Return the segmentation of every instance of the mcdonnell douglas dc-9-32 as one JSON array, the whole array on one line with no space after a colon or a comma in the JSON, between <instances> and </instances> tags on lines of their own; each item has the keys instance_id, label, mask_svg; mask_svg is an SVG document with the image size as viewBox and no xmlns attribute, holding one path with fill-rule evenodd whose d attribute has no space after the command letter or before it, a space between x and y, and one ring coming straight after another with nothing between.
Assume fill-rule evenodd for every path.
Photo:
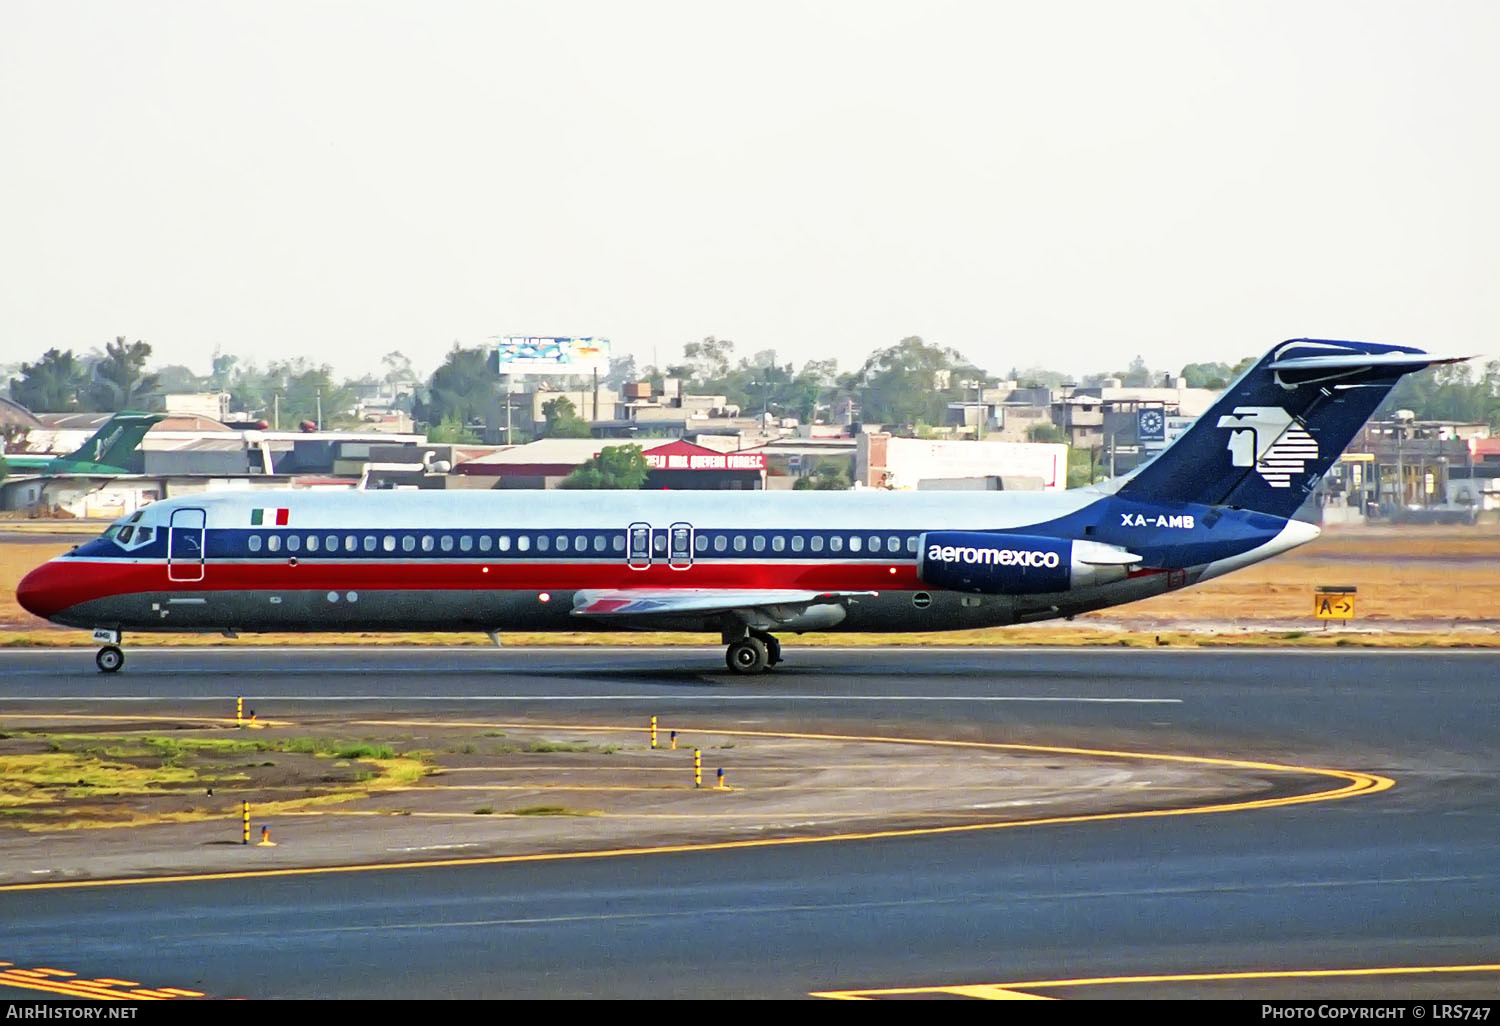
<instances>
[{"instance_id":1,"label":"mcdonnell douglas dc-9-32","mask_svg":"<svg viewBox=\"0 0 1500 1026\"><path fill-rule=\"evenodd\" d=\"M16 592L23 607L55 623L94 630L100 671L120 669L122 632L485 631L499 644L499 631L668 630L719 633L730 670L751 675L782 661L777 633L939 631L1038 622L1131 602L1214 578L1313 540L1320 530L1293 517L1314 486L1403 374L1457 359L1386 344L1298 339L1279 344L1234 382L1213 406L1155 458L1128 474L1097 485L1056 492L996 492L428 491L258 491L173 498L122 518L98 537L28 573Z\"/></svg>"}]
</instances>

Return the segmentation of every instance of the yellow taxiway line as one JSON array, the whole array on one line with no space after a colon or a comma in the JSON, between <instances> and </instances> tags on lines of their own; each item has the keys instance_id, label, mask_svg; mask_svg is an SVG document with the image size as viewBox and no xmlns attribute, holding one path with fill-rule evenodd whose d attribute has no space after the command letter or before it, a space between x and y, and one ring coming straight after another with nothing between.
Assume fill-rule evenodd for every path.
<instances>
[{"instance_id":1,"label":"yellow taxiway line","mask_svg":"<svg viewBox=\"0 0 1500 1026\"><path fill-rule=\"evenodd\" d=\"M950 995L993 1000L1028 999L1050 999L1045 995L1030 993L1035 990L1112 985L1300 979L1317 979L1432 974L1483 973L1500 972L1500 964L1474 964L1468 965L1415 966L1310 970L1288 970L1146 975L1022 981L987 984L815 992L810 996L849 1000L867 1000L888 997L910 997Z\"/></svg>"},{"instance_id":2,"label":"yellow taxiway line","mask_svg":"<svg viewBox=\"0 0 1500 1026\"><path fill-rule=\"evenodd\" d=\"M1300 795L1209 804L1182 808L1062 815L1021 820L998 821L801 836L560 852L486 856L348 865L273 868L175 874L151 877L56 881L0 885L0 892L135 886L162 883L257 879L298 876L614 858L632 856L729 851L768 847L862 841L1080 823L1211 814L1276 808L1374 794L1395 786L1391 778L1363 772L1213 757L987 742L688 727L678 725L679 742L683 734L912 745L977 751L998 751L1176 763L1327 777L1340 782L1339 786ZM641 733L641 726L593 726L499 722L441 722L422 720L367 720L358 723L375 726L457 726L547 730Z\"/></svg>"}]
</instances>

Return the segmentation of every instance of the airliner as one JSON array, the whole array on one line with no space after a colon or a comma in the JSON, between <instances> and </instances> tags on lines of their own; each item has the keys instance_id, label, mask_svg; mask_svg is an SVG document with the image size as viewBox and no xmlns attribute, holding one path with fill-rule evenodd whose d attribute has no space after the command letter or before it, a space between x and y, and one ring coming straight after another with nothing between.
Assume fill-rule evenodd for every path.
<instances>
[{"instance_id":1,"label":"airliner","mask_svg":"<svg viewBox=\"0 0 1500 1026\"><path fill-rule=\"evenodd\" d=\"M119 671L125 631L253 632L484 631L499 645L501 631L670 630L720 633L730 670L754 675L782 661L778 633L940 631L1038 622L1135 601L1212 579L1313 540L1319 528L1292 518L1313 488L1402 374L1460 359L1379 343L1294 339L1275 347L1238 379L1209 410L1155 458L1120 479L1061 492L961 492L457 491L254 491L190 496L161 501L114 523L98 537L30 572L16 593L25 609L59 624L94 630L100 672Z\"/></svg>"},{"instance_id":2,"label":"airliner","mask_svg":"<svg viewBox=\"0 0 1500 1026\"><path fill-rule=\"evenodd\" d=\"M122 475L140 472L130 469L132 458L148 431L167 415L126 411L114 414L86 441L74 452L64 455L0 454L8 470L19 475Z\"/></svg>"}]
</instances>

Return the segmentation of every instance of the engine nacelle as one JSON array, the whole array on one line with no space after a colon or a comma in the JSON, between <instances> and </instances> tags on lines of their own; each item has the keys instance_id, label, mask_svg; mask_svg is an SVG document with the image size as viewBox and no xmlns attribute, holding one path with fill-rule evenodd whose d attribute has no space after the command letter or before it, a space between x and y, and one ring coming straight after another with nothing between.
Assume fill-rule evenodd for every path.
<instances>
[{"instance_id":1,"label":"engine nacelle","mask_svg":"<svg viewBox=\"0 0 1500 1026\"><path fill-rule=\"evenodd\" d=\"M1087 540L1075 540L997 532L928 532L921 537L917 573L926 584L951 590L988 594L1035 594L1061 592L1125 579L1130 566L1140 562L1142 558L1121 548Z\"/></svg>"}]
</instances>

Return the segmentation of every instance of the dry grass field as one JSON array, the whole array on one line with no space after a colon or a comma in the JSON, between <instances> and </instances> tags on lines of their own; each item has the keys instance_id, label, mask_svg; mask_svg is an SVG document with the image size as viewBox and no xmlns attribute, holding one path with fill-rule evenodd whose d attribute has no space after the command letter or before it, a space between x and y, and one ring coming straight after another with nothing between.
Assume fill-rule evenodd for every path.
<instances>
[{"instance_id":1,"label":"dry grass field","mask_svg":"<svg viewBox=\"0 0 1500 1026\"><path fill-rule=\"evenodd\" d=\"M1500 646L1500 528L1484 527L1406 527L1330 529L1317 541L1293 552L1201 586L1078 618L1077 622L983 631L914 635L807 635L796 644L1074 644L1265 643L1450 644ZM0 645L88 645L86 632L55 628L27 614L15 601L15 586L26 571L69 546L51 542L0 542ZM621 644L718 643L710 635L630 635L506 635L507 643ZM1312 616L1314 588L1329 585L1357 587L1357 618L1352 625L1324 631ZM488 643L484 638L461 635L320 635L320 643ZM131 635L129 644L194 644L210 640L195 636ZM244 636L237 644L306 641L305 635Z\"/></svg>"}]
</instances>

